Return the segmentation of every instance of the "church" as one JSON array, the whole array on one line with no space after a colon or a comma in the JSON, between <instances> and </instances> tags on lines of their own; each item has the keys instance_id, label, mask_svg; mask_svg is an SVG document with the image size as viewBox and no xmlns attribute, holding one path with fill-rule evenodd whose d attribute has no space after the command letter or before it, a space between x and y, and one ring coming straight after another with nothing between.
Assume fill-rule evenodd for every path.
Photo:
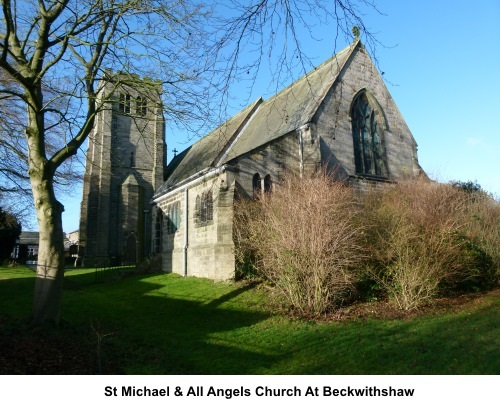
<instances>
[{"instance_id":1,"label":"church","mask_svg":"<svg viewBox=\"0 0 500 405\"><path fill-rule=\"evenodd\" d=\"M103 168L99 166L92 182L90 173L85 179L80 236L89 257L103 256L134 259L162 255L162 271L220 280L233 279L235 274L235 262L233 236L233 204L236 198L253 198L273 190L286 175L308 176L321 169L333 170L338 179L360 189L420 176L423 172L417 159L417 144L362 43L358 40L268 100L258 99L174 158L167 167L163 167L165 147L161 140L164 125L161 114L141 125L141 117L126 125L127 94L119 96L116 107L109 114L118 116L103 118L103 128L97 128L89 142L102 158L104 146L95 147L95 139L100 138L100 145L108 145L111 153L119 147L121 159L130 159L129 163L109 163L104 200L98 184L102 184ZM100 200L114 217L104 224L99 218L91 219L91 209L98 217ZM107 243L108 252L94 250L91 240L99 237ZM139 130L130 128L134 126L148 127L147 135L138 136ZM124 139L114 147L107 139ZM87 166L98 156L88 154ZM113 135L113 124L118 134ZM100 228L101 236L94 232Z\"/></svg>"}]
</instances>

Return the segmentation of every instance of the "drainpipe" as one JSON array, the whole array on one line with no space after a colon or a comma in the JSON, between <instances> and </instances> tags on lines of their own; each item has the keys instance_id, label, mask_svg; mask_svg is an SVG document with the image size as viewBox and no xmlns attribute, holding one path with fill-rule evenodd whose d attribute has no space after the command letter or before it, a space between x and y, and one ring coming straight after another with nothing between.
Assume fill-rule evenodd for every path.
<instances>
[{"instance_id":1,"label":"drainpipe","mask_svg":"<svg viewBox=\"0 0 500 405\"><path fill-rule=\"evenodd\" d=\"M185 217L184 236L183 258L183 276L187 278L187 264L188 242L188 224L189 226L188 216L189 212L188 211L188 188L186 188L184 192L184 200L185 212L184 219Z\"/></svg>"}]
</instances>

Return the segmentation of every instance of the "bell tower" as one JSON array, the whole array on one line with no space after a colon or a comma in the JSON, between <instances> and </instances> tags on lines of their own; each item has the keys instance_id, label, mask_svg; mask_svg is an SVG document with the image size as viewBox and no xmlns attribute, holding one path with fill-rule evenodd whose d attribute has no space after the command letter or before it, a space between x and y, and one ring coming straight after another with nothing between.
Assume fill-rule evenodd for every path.
<instances>
[{"instance_id":1,"label":"bell tower","mask_svg":"<svg viewBox=\"0 0 500 405\"><path fill-rule=\"evenodd\" d=\"M154 193L162 184L166 160L165 129L161 103L161 84L148 78L140 78L135 75L120 73L107 76L102 82L100 96L102 100L108 100L96 117L93 131L89 137L80 216L80 249L79 254L85 266L123 264L141 261L148 256L151 250L151 210L150 202Z\"/></svg>"}]
</instances>

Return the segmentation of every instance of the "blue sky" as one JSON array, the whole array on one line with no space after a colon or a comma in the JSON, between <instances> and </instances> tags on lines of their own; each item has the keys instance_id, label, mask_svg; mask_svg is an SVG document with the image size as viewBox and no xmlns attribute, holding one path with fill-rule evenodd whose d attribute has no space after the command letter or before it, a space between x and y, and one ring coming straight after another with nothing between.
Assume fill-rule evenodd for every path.
<instances>
[{"instance_id":1,"label":"blue sky","mask_svg":"<svg viewBox=\"0 0 500 405\"><path fill-rule=\"evenodd\" d=\"M500 41L500 0L479 0L475 2L460 0L377 0L377 7L384 15L371 12L366 15L365 23L377 35L377 39L385 46L378 46L377 55L380 70L384 72L388 88L418 144L419 163L431 178L445 182L452 180L477 181L484 189L500 198L500 127L497 123L500 116ZM320 64L334 53L334 27L317 26L314 33L322 42L303 40L302 45L308 57ZM63 215L64 231L68 232L78 229L81 186L73 195L61 200L67 209ZM267 72L262 71L253 94L249 96L245 89L233 89L243 95L242 100L253 99L260 95L269 98L269 80L266 76ZM167 132L168 152L171 158L173 148L181 150L187 147L185 135ZM338 41L337 52L347 44Z\"/></svg>"}]
</instances>

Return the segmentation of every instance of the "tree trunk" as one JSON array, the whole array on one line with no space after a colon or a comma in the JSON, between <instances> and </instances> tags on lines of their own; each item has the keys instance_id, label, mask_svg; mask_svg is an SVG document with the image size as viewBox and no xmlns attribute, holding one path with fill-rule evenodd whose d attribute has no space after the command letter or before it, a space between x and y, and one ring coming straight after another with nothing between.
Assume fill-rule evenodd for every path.
<instances>
[{"instance_id":1,"label":"tree trunk","mask_svg":"<svg viewBox=\"0 0 500 405\"><path fill-rule=\"evenodd\" d=\"M62 220L63 205L56 200L51 180L35 182L32 178L33 192L39 228L39 247L34 296L32 324L39 325L49 322L58 325L60 317L60 303L62 295L65 262Z\"/></svg>"}]
</instances>

